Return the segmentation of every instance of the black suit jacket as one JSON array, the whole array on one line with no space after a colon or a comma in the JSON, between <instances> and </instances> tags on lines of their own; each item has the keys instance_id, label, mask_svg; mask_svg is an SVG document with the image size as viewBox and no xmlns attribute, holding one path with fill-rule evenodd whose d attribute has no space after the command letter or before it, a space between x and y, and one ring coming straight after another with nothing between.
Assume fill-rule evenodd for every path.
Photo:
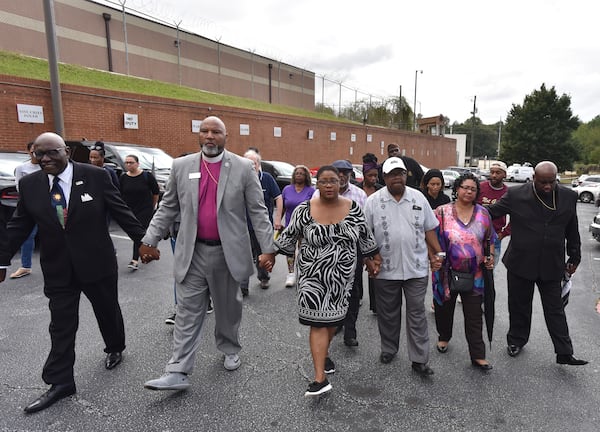
<instances>
[{"instance_id":1,"label":"black suit jacket","mask_svg":"<svg viewBox=\"0 0 600 432\"><path fill-rule=\"evenodd\" d=\"M573 191L559 185L556 190L557 208L554 212L545 210L535 195L531 182L526 184L509 188L507 193L495 204L488 207L489 213L495 218L509 213L512 232L508 248L502 260L508 270L521 277L531 280L561 280L565 270L565 240L569 263L579 264L581 257L581 243L578 227L578 222L576 210L577 194Z\"/></svg>"},{"instance_id":2,"label":"black suit jacket","mask_svg":"<svg viewBox=\"0 0 600 432\"><path fill-rule=\"evenodd\" d=\"M20 183L20 197L15 213L7 225L9 244L8 250L9 258L18 250L33 228L37 223L40 252L40 260L46 287L67 286L75 274L79 281L86 283L94 282L117 272L117 266L114 247L110 238L106 221L107 212L133 240L139 240L143 237L145 230L121 198L120 194L105 170L91 165L73 162L73 175L66 224L64 230L50 201L48 176L42 170L23 177ZM0 256L0 261L6 257L6 253Z\"/></svg>"}]
</instances>

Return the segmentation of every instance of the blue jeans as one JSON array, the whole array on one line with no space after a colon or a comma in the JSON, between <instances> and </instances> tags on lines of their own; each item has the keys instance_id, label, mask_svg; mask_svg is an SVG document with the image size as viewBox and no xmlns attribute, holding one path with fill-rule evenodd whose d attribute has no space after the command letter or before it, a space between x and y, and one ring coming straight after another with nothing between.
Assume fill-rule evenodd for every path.
<instances>
[{"instance_id":1,"label":"blue jeans","mask_svg":"<svg viewBox=\"0 0 600 432\"><path fill-rule=\"evenodd\" d=\"M502 257L500 257L501 251L501 239L496 239L494 246L495 250L494 251L495 256L494 257L494 269Z\"/></svg>"},{"instance_id":2,"label":"blue jeans","mask_svg":"<svg viewBox=\"0 0 600 432\"><path fill-rule=\"evenodd\" d=\"M38 231L38 227L36 224L29 236L21 246L21 267L29 269L33 268L32 267L32 257L35 245L35 237Z\"/></svg>"}]
</instances>

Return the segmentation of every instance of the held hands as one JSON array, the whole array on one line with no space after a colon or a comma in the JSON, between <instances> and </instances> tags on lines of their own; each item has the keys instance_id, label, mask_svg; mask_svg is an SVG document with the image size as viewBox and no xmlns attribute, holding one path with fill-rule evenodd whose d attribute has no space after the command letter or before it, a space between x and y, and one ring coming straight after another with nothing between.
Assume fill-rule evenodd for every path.
<instances>
[{"instance_id":1,"label":"held hands","mask_svg":"<svg viewBox=\"0 0 600 432\"><path fill-rule=\"evenodd\" d=\"M578 266L578 265L567 261L565 269L571 276L575 272Z\"/></svg>"},{"instance_id":2,"label":"held hands","mask_svg":"<svg viewBox=\"0 0 600 432\"><path fill-rule=\"evenodd\" d=\"M382 260L380 254L376 254L375 256L366 258L364 259L364 263L366 266L368 273L369 277L374 278L379 274L381 266Z\"/></svg>"},{"instance_id":3,"label":"held hands","mask_svg":"<svg viewBox=\"0 0 600 432\"><path fill-rule=\"evenodd\" d=\"M433 257L430 257L430 266L432 271L437 271L441 269L444 259L442 256L437 255L433 255Z\"/></svg>"},{"instance_id":4,"label":"held hands","mask_svg":"<svg viewBox=\"0 0 600 432\"><path fill-rule=\"evenodd\" d=\"M139 253L141 261L145 264L149 263L151 261L160 259L160 251L155 247L146 244L142 244L139 249Z\"/></svg>"},{"instance_id":5,"label":"held hands","mask_svg":"<svg viewBox=\"0 0 600 432\"><path fill-rule=\"evenodd\" d=\"M484 264L486 268L486 269L491 270L494 268L494 255L489 255L484 258Z\"/></svg>"},{"instance_id":6,"label":"held hands","mask_svg":"<svg viewBox=\"0 0 600 432\"><path fill-rule=\"evenodd\" d=\"M258 261L259 267L264 269L269 272L272 272L273 268L275 264L275 254L273 253L265 253L260 255L259 254Z\"/></svg>"}]
</instances>

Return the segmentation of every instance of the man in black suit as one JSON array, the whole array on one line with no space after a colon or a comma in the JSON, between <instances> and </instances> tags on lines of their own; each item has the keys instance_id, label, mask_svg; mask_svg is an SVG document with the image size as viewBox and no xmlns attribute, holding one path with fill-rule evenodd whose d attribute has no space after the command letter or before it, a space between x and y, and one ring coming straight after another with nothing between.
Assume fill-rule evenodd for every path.
<instances>
[{"instance_id":1,"label":"man in black suit","mask_svg":"<svg viewBox=\"0 0 600 432\"><path fill-rule=\"evenodd\" d=\"M509 214L512 230L511 240L502 260L507 269L509 319L510 323L507 339L508 344L507 351L511 357L517 356L528 341L530 333L534 284L538 287L541 299L547 327L555 349L557 364L584 365L587 361L575 359L561 296L561 282L565 271L573 275L581 259L581 246L576 209L577 196L575 192L557 184L557 166L549 161L543 161L536 166L532 184L528 183L520 186L509 188L506 194L499 201L488 208L493 218ZM565 265L565 240L568 259Z\"/></svg>"},{"instance_id":2,"label":"man in black suit","mask_svg":"<svg viewBox=\"0 0 600 432\"><path fill-rule=\"evenodd\" d=\"M59 135L47 131L34 140L34 152L42 170L25 177L20 181L20 198L15 213L5 228L7 235L0 251L0 281L4 280L7 264L29 234L36 223L39 227L40 261L44 279L44 292L49 300L51 349L43 369L42 379L52 387L24 409L28 413L42 410L59 400L76 392L73 371L75 356L75 337L78 324L79 299L82 291L92 304L106 348L105 368L111 369L120 363L125 345L124 325L117 294L117 262L106 222L107 212L133 240L140 240L144 234L144 229L124 202L106 171L94 166L69 161L69 149Z\"/></svg>"},{"instance_id":3,"label":"man in black suit","mask_svg":"<svg viewBox=\"0 0 600 432\"><path fill-rule=\"evenodd\" d=\"M388 158L394 157L398 157L402 159L406 167L407 173L406 181L406 185L414 188L419 189L421 186L422 179L424 175L424 172L420 164L414 159L408 156L402 155L400 150L400 146L395 143L390 143L387 148ZM380 177L382 185L383 183L383 174L384 173L380 172Z\"/></svg>"}]
</instances>

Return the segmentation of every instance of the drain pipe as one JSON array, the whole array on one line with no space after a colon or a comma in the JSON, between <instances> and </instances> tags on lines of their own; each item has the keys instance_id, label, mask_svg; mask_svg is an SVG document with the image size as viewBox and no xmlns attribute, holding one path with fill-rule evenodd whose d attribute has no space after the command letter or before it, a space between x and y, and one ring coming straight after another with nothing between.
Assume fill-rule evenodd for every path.
<instances>
[{"instance_id":1,"label":"drain pipe","mask_svg":"<svg viewBox=\"0 0 600 432\"><path fill-rule=\"evenodd\" d=\"M111 45L110 28L109 22L111 19L111 15L107 13L103 13L102 15L105 21L105 28L107 48L108 62L108 70L113 73L112 51Z\"/></svg>"},{"instance_id":2,"label":"drain pipe","mask_svg":"<svg viewBox=\"0 0 600 432\"><path fill-rule=\"evenodd\" d=\"M268 65L269 89L269 103L272 103L272 73L273 65L274 64L270 63Z\"/></svg>"}]
</instances>

